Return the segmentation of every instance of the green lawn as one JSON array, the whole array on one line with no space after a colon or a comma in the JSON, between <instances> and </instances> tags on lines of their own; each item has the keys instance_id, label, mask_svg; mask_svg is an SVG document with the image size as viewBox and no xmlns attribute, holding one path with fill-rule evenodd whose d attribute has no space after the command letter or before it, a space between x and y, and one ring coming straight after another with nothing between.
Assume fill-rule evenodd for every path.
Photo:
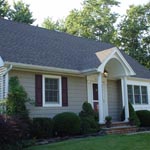
<instances>
[{"instance_id":1,"label":"green lawn","mask_svg":"<svg viewBox=\"0 0 150 150\"><path fill-rule=\"evenodd\" d=\"M77 139L65 141L47 145L40 146L36 146L25 149L26 150L150 150L150 134L146 133L148 134L127 135L111 135L107 136L95 137L81 139Z\"/></svg>"}]
</instances>

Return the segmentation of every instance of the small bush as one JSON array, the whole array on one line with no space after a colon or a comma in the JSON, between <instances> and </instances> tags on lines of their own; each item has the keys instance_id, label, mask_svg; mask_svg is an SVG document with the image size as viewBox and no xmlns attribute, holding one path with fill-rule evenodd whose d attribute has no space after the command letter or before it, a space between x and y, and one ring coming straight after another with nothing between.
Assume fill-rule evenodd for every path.
<instances>
[{"instance_id":1,"label":"small bush","mask_svg":"<svg viewBox=\"0 0 150 150\"><path fill-rule=\"evenodd\" d=\"M134 125L139 126L140 126L140 121L137 115L136 114L136 113L131 103L129 103L129 120L132 120Z\"/></svg>"},{"instance_id":2,"label":"small bush","mask_svg":"<svg viewBox=\"0 0 150 150\"><path fill-rule=\"evenodd\" d=\"M54 122L54 131L55 135L62 136L70 135L74 135L79 134L80 130L80 119L75 113L71 112L66 112L58 114L53 118Z\"/></svg>"},{"instance_id":3,"label":"small bush","mask_svg":"<svg viewBox=\"0 0 150 150\"><path fill-rule=\"evenodd\" d=\"M28 131L27 133L28 125L26 123L22 122L23 121L17 118L7 117L0 116L0 134L2 138L0 138L0 144L1 142L0 150L2 149L3 150L20 150L22 147L22 141L28 137Z\"/></svg>"},{"instance_id":4,"label":"small bush","mask_svg":"<svg viewBox=\"0 0 150 150\"><path fill-rule=\"evenodd\" d=\"M50 118L33 118L32 125L31 135L32 137L41 138L47 138L52 137L53 133L53 126L54 124L52 119Z\"/></svg>"},{"instance_id":5,"label":"small bush","mask_svg":"<svg viewBox=\"0 0 150 150\"><path fill-rule=\"evenodd\" d=\"M131 103L129 101L129 118L128 118L130 122L131 120L133 124L137 126L140 126L140 121L137 115L136 114L136 113ZM123 108L121 115L121 120L124 121L125 119L125 108Z\"/></svg>"},{"instance_id":6,"label":"small bush","mask_svg":"<svg viewBox=\"0 0 150 150\"><path fill-rule=\"evenodd\" d=\"M136 111L136 113L141 123L141 125L139 126L146 127L150 127L150 111L146 110L138 110L140 111Z\"/></svg>"},{"instance_id":7,"label":"small bush","mask_svg":"<svg viewBox=\"0 0 150 150\"><path fill-rule=\"evenodd\" d=\"M98 128L97 115L92 108L91 104L87 102L84 102L82 106L82 110L79 114L79 116L81 120L81 133L84 134L93 133L98 131Z\"/></svg>"}]
</instances>

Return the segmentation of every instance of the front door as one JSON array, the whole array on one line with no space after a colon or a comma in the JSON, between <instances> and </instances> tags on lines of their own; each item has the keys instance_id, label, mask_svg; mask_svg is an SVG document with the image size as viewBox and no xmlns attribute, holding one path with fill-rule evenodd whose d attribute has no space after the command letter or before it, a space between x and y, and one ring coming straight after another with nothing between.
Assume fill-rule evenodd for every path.
<instances>
[{"instance_id":1,"label":"front door","mask_svg":"<svg viewBox=\"0 0 150 150\"><path fill-rule=\"evenodd\" d=\"M96 112L98 112L98 84L94 83L93 84L93 107Z\"/></svg>"},{"instance_id":2,"label":"front door","mask_svg":"<svg viewBox=\"0 0 150 150\"><path fill-rule=\"evenodd\" d=\"M103 111L104 117L108 115L108 110L107 95L107 80L103 80L102 88L102 92L103 104L103 110L104 112ZM98 95L98 84L97 83L93 83L92 85L93 91L93 107L96 112L98 112L99 108Z\"/></svg>"}]
</instances>

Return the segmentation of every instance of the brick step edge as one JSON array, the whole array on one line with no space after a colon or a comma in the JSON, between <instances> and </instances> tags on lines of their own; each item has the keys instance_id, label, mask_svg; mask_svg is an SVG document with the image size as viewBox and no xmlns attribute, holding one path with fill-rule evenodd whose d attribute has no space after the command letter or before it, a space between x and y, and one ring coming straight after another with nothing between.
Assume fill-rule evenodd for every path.
<instances>
[{"instance_id":1,"label":"brick step edge","mask_svg":"<svg viewBox=\"0 0 150 150\"><path fill-rule=\"evenodd\" d=\"M138 128L134 126L129 126L131 127L127 127L113 128L105 128L101 130L102 133L109 134L123 134L130 133L134 133L138 131Z\"/></svg>"},{"instance_id":2,"label":"brick step edge","mask_svg":"<svg viewBox=\"0 0 150 150\"><path fill-rule=\"evenodd\" d=\"M126 126L130 126L129 122L113 122L111 125L111 127L115 127ZM107 126L104 124L100 124L101 129L102 128L105 128Z\"/></svg>"}]
</instances>

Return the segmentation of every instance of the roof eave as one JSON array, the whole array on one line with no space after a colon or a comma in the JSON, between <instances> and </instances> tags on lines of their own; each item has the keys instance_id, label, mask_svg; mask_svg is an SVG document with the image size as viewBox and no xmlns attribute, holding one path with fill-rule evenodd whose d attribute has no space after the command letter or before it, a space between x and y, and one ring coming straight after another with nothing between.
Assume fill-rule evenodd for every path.
<instances>
[{"instance_id":1,"label":"roof eave","mask_svg":"<svg viewBox=\"0 0 150 150\"><path fill-rule=\"evenodd\" d=\"M29 64L20 63L5 61L5 65L8 66L6 65L11 65L13 66L13 70L20 70L36 72L46 72L44 73L50 72L59 73L70 74L74 75L83 76L82 72L78 70L69 69L61 68L52 67L46 66L35 65Z\"/></svg>"},{"instance_id":2,"label":"roof eave","mask_svg":"<svg viewBox=\"0 0 150 150\"><path fill-rule=\"evenodd\" d=\"M92 68L90 69L86 69L81 71L82 74L87 75L98 73L97 68Z\"/></svg>"}]
</instances>

